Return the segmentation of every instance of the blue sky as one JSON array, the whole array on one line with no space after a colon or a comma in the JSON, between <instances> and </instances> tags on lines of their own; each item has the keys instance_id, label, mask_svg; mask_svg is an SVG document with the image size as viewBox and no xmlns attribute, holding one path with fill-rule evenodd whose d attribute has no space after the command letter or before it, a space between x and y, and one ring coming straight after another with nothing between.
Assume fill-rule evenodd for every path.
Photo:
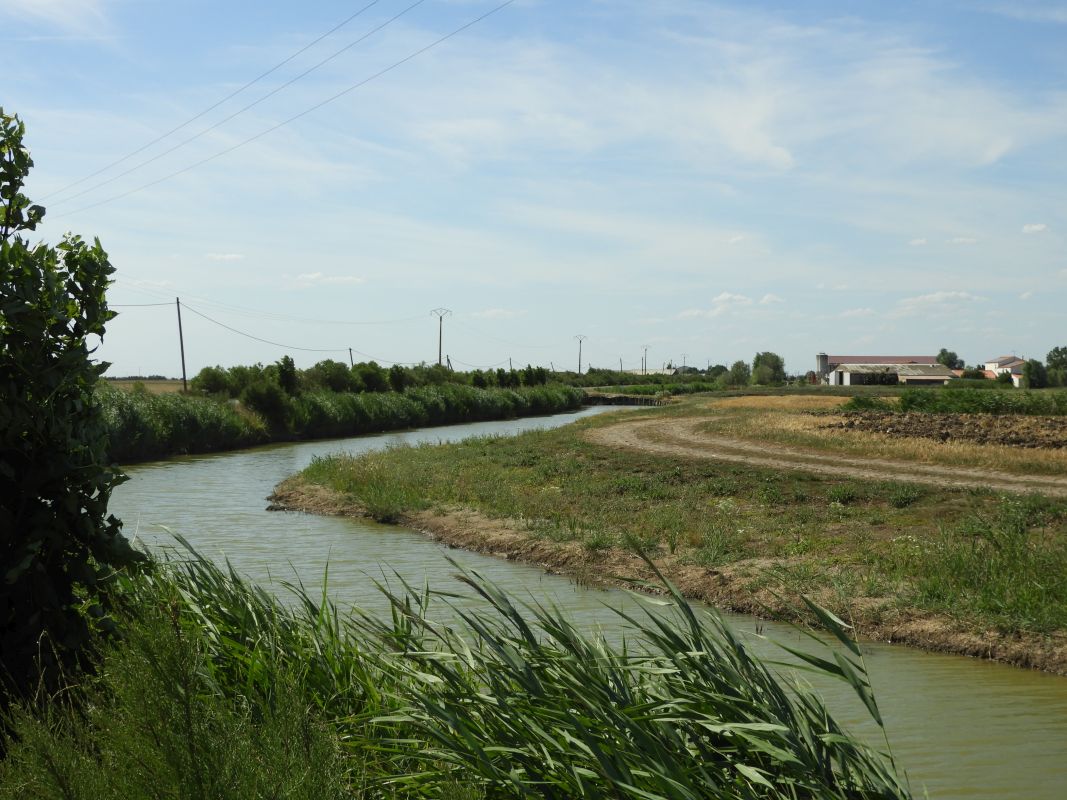
<instances>
[{"instance_id":1,"label":"blue sky","mask_svg":"<svg viewBox=\"0 0 1067 800\"><path fill-rule=\"evenodd\" d=\"M36 165L28 191L50 209L39 236L54 242L65 230L100 237L118 270L110 298L115 305L184 301L188 368L274 360L289 352L302 367L328 356L346 361L348 347L386 363L437 359L436 307L448 307L444 349L457 366L531 363L575 367L578 334L585 334L584 364L636 367L647 344L650 363L730 363L766 349L781 353L792 372L812 368L815 353L932 354L947 346L972 363L1009 352L1038 357L1067 341L1067 4L1046 2L861 2L741 3L520 0L441 44L281 128L174 177L168 176L227 150L379 72L495 7L500 0L426 0L295 83L170 153L120 176L251 103L410 7L416 0L313 3L89 0L0 0L4 107L24 118ZM119 374L181 372L172 307L121 307L98 354ZM269 69L368 4L365 12L261 81L153 147L72 188L65 188L167 132ZM197 311L231 328L310 352L255 342L196 315Z\"/></svg>"}]
</instances>

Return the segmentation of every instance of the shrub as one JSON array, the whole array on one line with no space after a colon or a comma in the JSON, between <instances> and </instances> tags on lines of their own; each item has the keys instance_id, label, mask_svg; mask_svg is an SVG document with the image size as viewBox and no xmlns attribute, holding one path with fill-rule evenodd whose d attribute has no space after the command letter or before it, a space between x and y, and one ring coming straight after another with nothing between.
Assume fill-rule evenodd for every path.
<instances>
[{"instance_id":1,"label":"shrub","mask_svg":"<svg viewBox=\"0 0 1067 800\"><path fill-rule=\"evenodd\" d=\"M47 689L57 688L65 671L82 664L90 641L90 619L106 624L106 596L116 569L138 559L120 532L120 521L106 514L109 495L124 477L108 465L105 420L93 390L107 365L93 362L86 337L104 337L106 323L115 316L106 303L106 288L114 269L98 239L92 246L69 233L57 247L29 243L22 234L34 230L46 211L22 195L22 185L33 163L23 143L24 124L0 109L0 346L0 565L0 707L5 706L10 694L25 694L42 684Z\"/></svg>"},{"instance_id":2,"label":"shrub","mask_svg":"<svg viewBox=\"0 0 1067 800\"><path fill-rule=\"evenodd\" d=\"M245 387L240 396L241 403L262 415L273 431L284 432L290 430L292 419L292 406L288 396L281 386L272 381L261 379Z\"/></svg>"}]
</instances>

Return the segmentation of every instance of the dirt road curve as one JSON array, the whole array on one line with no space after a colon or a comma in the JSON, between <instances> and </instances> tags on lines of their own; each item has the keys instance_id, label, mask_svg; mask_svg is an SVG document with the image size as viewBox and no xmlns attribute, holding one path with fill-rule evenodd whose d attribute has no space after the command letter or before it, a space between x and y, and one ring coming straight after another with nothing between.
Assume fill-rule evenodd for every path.
<instances>
[{"instance_id":1,"label":"dirt road curve","mask_svg":"<svg viewBox=\"0 0 1067 800\"><path fill-rule=\"evenodd\" d=\"M690 458L711 459L778 469L798 470L836 476L878 480L887 480L970 488L986 488L999 492L1038 492L1051 496L1067 496L1067 476L1026 475L939 465L930 465L818 453L769 443L759 443L720 436L700 431L701 418L678 418L674 419L650 419L631 421L589 431L587 435L591 441L608 446Z\"/></svg>"}]
</instances>

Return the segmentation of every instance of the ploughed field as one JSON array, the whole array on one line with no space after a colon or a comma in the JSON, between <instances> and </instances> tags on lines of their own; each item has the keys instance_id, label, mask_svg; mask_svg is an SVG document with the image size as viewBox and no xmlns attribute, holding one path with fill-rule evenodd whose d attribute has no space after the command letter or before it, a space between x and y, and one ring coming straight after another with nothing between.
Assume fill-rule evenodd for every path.
<instances>
[{"instance_id":1,"label":"ploughed field","mask_svg":"<svg viewBox=\"0 0 1067 800\"><path fill-rule=\"evenodd\" d=\"M893 437L931 439L940 442L954 441L1027 448L1067 448L1067 417L1035 417L980 414L975 415L942 413L898 413L882 411L854 411L844 413L844 418L823 425L826 429L878 433Z\"/></svg>"}]
</instances>

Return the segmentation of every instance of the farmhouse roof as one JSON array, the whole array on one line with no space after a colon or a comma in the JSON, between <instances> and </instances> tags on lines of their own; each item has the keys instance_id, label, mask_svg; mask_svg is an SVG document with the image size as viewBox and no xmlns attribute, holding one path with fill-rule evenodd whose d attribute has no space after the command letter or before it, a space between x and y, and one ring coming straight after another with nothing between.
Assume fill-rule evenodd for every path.
<instances>
[{"instance_id":1,"label":"farmhouse roof","mask_svg":"<svg viewBox=\"0 0 1067 800\"><path fill-rule=\"evenodd\" d=\"M996 363L1000 369L1001 368L1025 363L1025 360L1013 355L1008 356L1001 356L995 359L992 359L985 363Z\"/></svg>"},{"instance_id":2,"label":"farmhouse roof","mask_svg":"<svg viewBox=\"0 0 1067 800\"><path fill-rule=\"evenodd\" d=\"M941 364L910 364L894 362L890 364L849 364L841 365L841 369L850 373L862 374L895 373L904 377L927 377L950 378L954 377L953 371Z\"/></svg>"},{"instance_id":3,"label":"farmhouse roof","mask_svg":"<svg viewBox=\"0 0 1067 800\"><path fill-rule=\"evenodd\" d=\"M938 363L936 356L864 356L830 355L827 362L832 365L883 365L916 364L934 365Z\"/></svg>"}]
</instances>

